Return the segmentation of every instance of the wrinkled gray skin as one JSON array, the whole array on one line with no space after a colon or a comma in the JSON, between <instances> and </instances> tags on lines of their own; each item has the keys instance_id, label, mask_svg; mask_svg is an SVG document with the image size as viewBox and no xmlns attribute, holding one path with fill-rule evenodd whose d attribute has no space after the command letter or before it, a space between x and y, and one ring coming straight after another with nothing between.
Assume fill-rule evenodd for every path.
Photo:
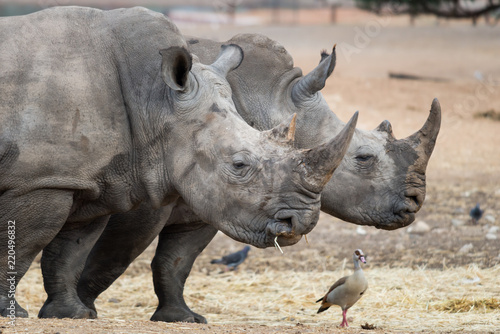
<instances>
[{"instance_id":1,"label":"wrinkled gray skin","mask_svg":"<svg viewBox=\"0 0 500 334\"><path fill-rule=\"evenodd\" d=\"M226 74L241 63L243 56L241 48L233 45L225 46L210 66L193 60L178 29L162 15L142 8L105 11L76 7L60 7L25 16L0 19L0 184L0 245L0 313L4 315L27 316L9 291L19 282L37 253L43 249L41 266L48 297L38 316L85 318L96 316L78 298L76 287L78 278L91 248L105 227L111 214L125 212L144 205L168 215L176 200L182 197L192 211L204 221L235 239L259 247L271 246L275 237L284 245L295 243L315 226L319 215L321 191L342 159L351 139L357 117L332 141L308 150L292 148L295 125L295 117L265 133L253 129L236 114ZM15 265L7 256L11 240L15 241ZM145 229L137 220L135 228ZM15 240L10 236L15 227Z\"/></svg>"},{"instance_id":2,"label":"wrinkled gray skin","mask_svg":"<svg viewBox=\"0 0 500 334\"><path fill-rule=\"evenodd\" d=\"M321 210L349 222L390 230L406 226L412 223L425 198L425 170L440 128L440 107L435 99L427 123L416 133L408 138L397 140L393 136L390 123L386 120L374 131L357 130L343 161L322 193ZM157 250L152 265L155 289L159 299L159 305L151 320L164 321L206 322L205 318L189 309L183 298L184 283L196 258L216 234L217 230L211 226L204 223L180 200L169 215L144 205L136 211L121 215L113 215L106 229L90 255L78 286L79 296L88 307L95 310L94 301L154 239L154 234L145 235L143 230L136 231L140 238L130 238L130 230L122 227L132 225L137 221L141 221L141 226L149 226L148 231L161 231ZM322 62L308 76L302 76L300 68L294 68L292 58L281 45L261 35L239 35L224 43L194 38L187 39L191 50L205 62L213 61L221 44L234 43L243 47L246 56L239 68L227 75L231 85L235 104L239 113L251 125L261 130L268 129L296 112L298 118L295 141L298 147L311 147L332 138L344 125L330 109L320 93L335 64L335 55L325 56Z\"/></svg>"}]
</instances>

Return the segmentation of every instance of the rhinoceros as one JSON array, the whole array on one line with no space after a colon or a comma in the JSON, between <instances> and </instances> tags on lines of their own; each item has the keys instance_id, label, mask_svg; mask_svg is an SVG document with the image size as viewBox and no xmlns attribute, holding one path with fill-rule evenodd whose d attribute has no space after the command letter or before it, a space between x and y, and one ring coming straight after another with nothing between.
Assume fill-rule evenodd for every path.
<instances>
[{"instance_id":1,"label":"rhinoceros","mask_svg":"<svg viewBox=\"0 0 500 334\"><path fill-rule=\"evenodd\" d=\"M266 132L261 132L249 126L236 112L225 76L242 62L243 50L235 45L224 46L211 65L200 64L187 50L185 40L174 25L163 15L141 8L108 11L79 7L60 7L24 16L0 19L0 243L0 313L5 316L27 317L27 312L15 301L15 287L37 254L43 249L41 266L48 298L40 313L41 317L90 317L92 312L78 299L76 288L77 278L91 248L106 225L111 214L126 212L146 203L151 210L171 210L176 200L181 197L199 218L237 240L259 247L271 246L276 240L285 245L295 243L315 226L319 215L321 191L342 159L354 131L357 113L336 139L309 149L293 148L295 117Z\"/></svg>"},{"instance_id":2,"label":"rhinoceros","mask_svg":"<svg viewBox=\"0 0 500 334\"><path fill-rule=\"evenodd\" d=\"M322 192L321 210L353 224L369 225L388 230L404 227L414 221L416 212L421 208L425 195L425 171L440 129L441 113L438 101L434 100L427 120L421 129L407 138L397 140L394 136L389 121L384 121L373 131L356 130L347 153L330 181ZM90 254L78 284L78 293L82 301L90 308L95 310L94 301L153 240L160 231L159 244L152 264L155 291L159 299L159 305L151 319L161 321L179 321L206 322L204 317L190 310L183 299L183 287L195 259L218 232L212 225L204 224L183 201L179 200L173 211L155 210L145 204L135 211L112 216L103 234ZM335 52L324 56L319 65L311 72L304 76L299 68L294 67L292 57L280 44L264 36L256 34L240 34L225 42L218 42L206 39L188 38L189 48L205 62L211 63L221 45L233 43L243 47L246 56L239 68L230 73L228 77L237 111L252 126L261 130L269 129L295 113L301 122L297 123L295 142L298 147L313 147L330 139L345 126L329 108L320 91L336 65ZM140 230L133 228L137 221L149 228Z\"/></svg>"}]
</instances>

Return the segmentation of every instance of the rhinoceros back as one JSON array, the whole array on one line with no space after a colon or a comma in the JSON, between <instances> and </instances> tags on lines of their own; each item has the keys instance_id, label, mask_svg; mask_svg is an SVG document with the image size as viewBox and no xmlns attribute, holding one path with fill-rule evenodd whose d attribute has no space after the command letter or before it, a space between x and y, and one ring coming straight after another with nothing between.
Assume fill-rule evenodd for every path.
<instances>
[{"instance_id":1,"label":"rhinoceros back","mask_svg":"<svg viewBox=\"0 0 500 334\"><path fill-rule=\"evenodd\" d=\"M56 7L25 16L0 18L0 116L0 139L5 147L16 148L15 160L9 155L8 163L3 163L0 175L0 188L14 188L29 176L34 188L51 186L58 188L96 189L95 183L101 183L105 169L119 161L122 166L126 165L134 144L133 133L135 114L141 115L143 128L148 120L145 97L153 97L153 85L159 81L160 61L159 50L174 45L185 46L183 39L174 25L162 15L139 7L109 11L80 7Z\"/></svg>"}]
</instances>

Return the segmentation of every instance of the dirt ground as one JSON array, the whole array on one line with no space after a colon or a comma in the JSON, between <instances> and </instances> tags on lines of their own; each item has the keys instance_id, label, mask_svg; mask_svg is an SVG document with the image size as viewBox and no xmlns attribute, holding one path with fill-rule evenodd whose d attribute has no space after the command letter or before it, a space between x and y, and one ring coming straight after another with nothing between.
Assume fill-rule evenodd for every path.
<instances>
[{"instance_id":1,"label":"dirt ground","mask_svg":"<svg viewBox=\"0 0 500 334\"><path fill-rule=\"evenodd\" d=\"M209 263L211 259L243 247L220 233L197 260L186 286L186 300L193 310L207 317L209 325L155 323L147 321L156 307L149 266L155 248L149 248L98 302L99 320L37 320L36 315L44 300L39 264L35 263L19 286L18 300L30 310L30 319L17 319L15 327L0 319L1 333L155 333L362 333L451 332L500 333L500 309L471 309L463 313L449 313L438 308L449 300L466 299L471 300L500 299L500 121L474 115L489 111L500 113L500 27L488 27L481 22L474 28L469 22L439 21L433 18L419 18L414 26L408 26L408 19L403 17L378 18L371 15L346 10L336 26L314 20L318 13L300 13L301 25L284 24L276 25L240 26L215 24L199 25L179 21L180 29L186 34L223 40L241 32L263 33L283 44L306 74L318 63L320 50L338 45L337 66L323 93L332 110L346 122L355 110L360 110L359 128L372 129L385 119L391 121L396 138L406 137L419 129L425 121L433 98L439 98L443 111L441 132L427 170L427 198L413 225L396 231L383 231L368 227L361 228L324 214L317 226L308 236L308 241L284 249L284 256L274 249L252 249L248 259L237 272L225 273ZM349 311L351 328L339 329L341 310L335 307L317 316L315 302L336 279L350 272L352 250L362 248L368 255L369 265L364 269L370 285L367 295ZM468 212L477 202L485 209L485 215L476 226L469 222ZM404 80L389 78L389 72L419 75L429 80ZM425 222L430 229L421 233L408 233L419 222ZM365 323L375 324L377 330L364 330L359 326Z\"/></svg>"}]
</instances>

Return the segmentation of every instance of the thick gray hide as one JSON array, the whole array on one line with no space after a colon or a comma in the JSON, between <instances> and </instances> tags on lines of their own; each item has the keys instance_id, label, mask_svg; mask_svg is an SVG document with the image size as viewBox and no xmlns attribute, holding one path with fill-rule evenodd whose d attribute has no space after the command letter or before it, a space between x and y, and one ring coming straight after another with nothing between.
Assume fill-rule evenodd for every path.
<instances>
[{"instance_id":1,"label":"thick gray hide","mask_svg":"<svg viewBox=\"0 0 500 334\"><path fill-rule=\"evenodd\" d=\"M162 15L142 8L105 11L76 7L59 7L24 16L0 19L0 202L0 246L0 313L7 316L13 297L9 296L10 283L17 284L38 252L43 249L41 266L48 298L39 315L43 317L92 317L96 314L80 302L76 293L76 283L89 251L106 225L110 214L128 211L144 203L154 210L171 210L173 202L181 196L197 216L235 239L261 247L271 246L276 236L284 244L293 244L314 227L319 216L319 194L340 162L350 141L356 121L356 116L338 138L311 150L296 150L282 139L292 136L290 121L265 133L253 129L237 115L225 75L241 63L243 55L239 46L226 46L210 67L193 61L177 28ZM7 266L8 221L15 222L16 263L12 268ZM15 304L16 317L27 316L27 312Z\"/></svg>"},{"instance_id":2,"label":"thick gray hide","mask_svg":"<svg viewBox=\"0 0 500 334\"><path fill-rule=\"evenodd\" d=\"M422 206L425 196L425 169L433 150L440 126L441 115L439 103L435 100L432 105L428 120L422 129L408 138L397 140L393 136L390 122L384 121L377 129L370 131L356 130L348 150L341 164L322 193L322 210L346 221L361 225L368 225L390 230L406 226L415 220L415 214ZM224 43L191 37L187 39L191 52L200 55L200 61L209 63L217 54L217 49L221 44L234 43L242 47L247 58L238 69L228 75L228 80L232 88L234 102L238 112L250 125L261 130L269 129L293 113L297 113L296 146L304 148L313 147L334 137L344 125L330 109L319 91L324 85L335 65L335 53L326 58L310 73L303 77L300 68L293 67L293 60L289 53L278 43L264 36L256 34L241 34Z\"/></svg>"},{"instance_id":3,"label":"thick gray hide","mask_svg":"<svg viewBox=\"0 0 500 334\"><path fill-rule=\"evenodd\" d=\"M410 224L423 202L425 194L425 170L440 127L440 107L435 99L427 122L421 130L406 139L397 140L393 137L390 123L386 120L374 131L356 130L348 150L341 164L322 193L322 210L349 222L386 229L396 229ZM204 39L188 38L189 47L204 62L209 63L216 58L220 45L231 43L239 45L244 49L245 57L241 65L227 76L232 88L233 99L239 113L250 125L262 130L269 129L296 112L298 118L295 139L296 146L308 148L329 140L338 133L344 125L329 108L319 91L323 87L335 64L334 54L325 58L319 66L306 76L302 76L301 69L293 67L293 59L281 45L262 35L245 35L237 35L229 41L222 43ZM143 226L151 226L150 231L160 231L166 220L166 225L160 235L158 248L152 265L156 292L160 303L151 320L164 321L185 321L206 322L205 318L189 309L183 298L184 283L197 256L218 231L202 222L181 199L174 208L167 221L166 214L143 205L134 213L113 215L103 235L94 248L79 283L79 296L89 308L95 309L94 301L127 267L130 262L144 250L155 237L154 232L144 237L142 229L130 234L131 226L139 220ZM111 241L119 240L120 247L114 248ZM131 238L130 235L141 235L141 238Z\"/></svg>"}]
</instances>

